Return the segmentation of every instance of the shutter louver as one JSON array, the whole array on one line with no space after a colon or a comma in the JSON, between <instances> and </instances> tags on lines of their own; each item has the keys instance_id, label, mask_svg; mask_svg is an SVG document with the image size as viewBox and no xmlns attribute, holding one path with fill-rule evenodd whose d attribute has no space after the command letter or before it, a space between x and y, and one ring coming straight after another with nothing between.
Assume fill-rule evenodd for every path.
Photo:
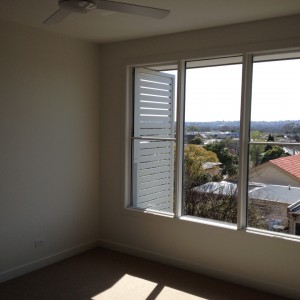
<instances>
[{"instance_id":1,"label":"shutter louver","mask_svg":"<svg viewBox=\"0 0 300 300\"><path fill-rule=\"evenodd\" d=\"M169 74L154 71L145 69L136 69L135 74L135 100L134 123L133 152L133 206L144 209L150 208L150 209L169 212L173 212L174 156L174 119L174 76Z\"/></svg>"}]
</instances>

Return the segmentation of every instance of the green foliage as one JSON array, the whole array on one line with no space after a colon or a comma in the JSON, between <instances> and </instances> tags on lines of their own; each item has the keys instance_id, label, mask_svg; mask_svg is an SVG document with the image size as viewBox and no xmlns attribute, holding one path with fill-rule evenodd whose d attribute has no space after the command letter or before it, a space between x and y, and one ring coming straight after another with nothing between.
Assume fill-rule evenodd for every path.
<instances>
[{"instance_id":1,"label":"green foliage","mask_svg":"<svg viewBox=\"0 0 300 300\"><path fill-rule=\"evenodd\" d=\"M250 134L250 139L257 141L261 139L261 132L259 131L251 131Z\"/></svg>"},{"instance_id":2,"label":"green foliage","mask_svg":"<svg viewBox=\"0 0 300 300\"><path fill-rule=\"evenodd\" d=\"M264 151L264 146L262 145L251 145L249 151L250 155L250 159L251 167L255 167L261 164L262 157L261 155Z\"/></svg>"},{"instance_id":3,"label":"green foliage","mask_svg":"<svg viewBox=\"0 0 300 300\"><path fill-rule=\"evenodd\" d=\"M184 153L185 175L185 186L194 186L200 183L202 184L210 180L210 176L205 172L203 168L203 164L207 162L218 162L218 159L215 153L208 151L202 147L198 145L189 144L185 146Z\"/></svg>"},{"instance_id":4,"label":"green foliage","mask_svg":"<svg viewBox=\"0 0 300 300\"><path fill-rule=\"evenodd\" d=\"M285 152L282 148L278 146L274 146L273 148L265 152L262 158L261 162L262 164L268 162L270 160L286 156L285 153Z\"/></svg>"},{"instance_id":5,"label":"green foliage","mask_svg":"<svg viewBox=\"0 0 300 300\"><path fill-rule=\"evenodd\" d=\"M189 143L190 144L200 145L204 144L202 139L200 138L202 137L197 136L196 137L190 140Z\"/></svg>"},{"instance_id":6,"label":"green foliage","mask_svg":"<svg viewBox=\"0 0 300 300\"><path fill-rule=\"evenodd\" d=\"M283 131L287 134L295 134L300 133L300 124L298 124L293 122L285 124L282 128L282 132Z\"/></svg>"},{"instance_id":7,"label":"green foliage","mask_svg":"<svg viewBox=\"0 0 300 300\"><path fill-rule=\"evenodd\" d=\"M227 194L217 194L210 192L199 191L198 187L204 184L212 181L215 182L221 181L224 177L220 174L211 178L209 174L204 171L203 164L209 162L219 162L218 153L223 160L227 165L226 171L230 172L229 162L233 162L237 169L237 158L235 161L235 156L230 154L225 146L225 142L210 144L209 147L215 151L210 151L204 147L197 145L189 144L185 146L184 153L185 174L184 187L185 194L184 209L184 214L220 221L232 223L237 223L237 188L234 188L228 191ZM253 205L249 202L248 213L248 224L253 227L266 229L266 223L264 219L257 211Z\"/></svg>"},{"instance_id":8,"label":"green foliage","mask_svg":"<svg viewBox=\"0 0 300 300\"><path fill-rule=\"evenodd\" d=\"M189 126L188 126L184 129L188 132L194 132L192 133L196 132L199 132L200 130L200 128L196 125L191 125Z\"/></svg>"},{"instance_id":9,"label":"green foliage","mask_svg":"<svg viewBox=\"0 0 300 300\"><path fill-rule=\"evenodd\" d=\"M267 142L274 142L274 135L273 137L270 133L267 140ZM266 145L264 150L265 152L271 150L272 148L272 146L270 145Z\"/></svg>"},{"instance_id":10,"label":"green foliage","mask_svg":"<svg viewBox=\"0 0 300 300\"><path fill-rule=\"evenodd\" d=\"M219 162L217 154L202 147L197 145L189 144L185 146L184 156L185 160L185 206L184 204L185 214L222 221L230 222L232 223L236 222L236 215L237 205L236 194L224 195L216 195L211 193L199 192L196 187L211 181L218 181L222 180L222 176L216 176L212 179L209 174L207 174L203 168L203 164L207 162Z\"/></svg>"},{"instance_id":11,"label":"green foliage","mask_svg":"<svg viewBox=\"0 0 300 300\"><path fill-rule=\"evenodd\" d=\"M273 137L270 133L267 140L267 142L274 142L274 135Z\"/></svg>"},{"instance_id":12,"label":"green foliage","mask_svg":"<svg viewBox=\"0 0 300 300\"><path fill-rule=\"evenodd\" d=\"M229 151L224 141L220 141L222 142L216 142L208 144L204 146L205 149L214 152L217 156L219 160L222 164L222 174L224 175L233 176L237 174L238 172L238 156L236 155L232 155Z\"/></svg>"}]
</instances>

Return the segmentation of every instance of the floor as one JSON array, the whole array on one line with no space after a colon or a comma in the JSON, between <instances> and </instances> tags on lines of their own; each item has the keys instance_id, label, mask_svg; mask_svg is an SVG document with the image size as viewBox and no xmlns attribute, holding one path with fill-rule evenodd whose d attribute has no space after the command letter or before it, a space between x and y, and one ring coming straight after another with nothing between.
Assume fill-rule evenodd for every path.
<instances>
[{"instance_id":1,"label":"floor","mask_svg":"<svg viewBox=\"0 0 300 300\"><path fill-rule=\"evenodd\" d=\"M53 299L88 299L95 300L104 299L152 300L156 299L187 300L199 299L220 300L232 299L241 300L267 300L286 299L281 297L225 282L194 273L124 254L101 248L97 248L52 265L4 283L0 284L0 299L6 300L15 299L38 299L42 300Z\"/></svg>"}]
</instances>

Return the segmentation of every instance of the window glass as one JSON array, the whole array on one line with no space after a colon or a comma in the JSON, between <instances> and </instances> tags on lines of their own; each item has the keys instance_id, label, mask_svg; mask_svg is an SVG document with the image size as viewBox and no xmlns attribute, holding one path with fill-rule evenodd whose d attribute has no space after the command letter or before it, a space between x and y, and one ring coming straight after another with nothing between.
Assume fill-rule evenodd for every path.
<instances>
[{"instance_id":1,"label":"window glass","mask_svg":"<svg viewBox=\"0 0 300 300\"><path fill-rule=\"evenodd\" d=\"M184 99L180 99L180 108L185 103L178 115L184 118L180 120L178 128L183 128L183 132L176 132L177 65L161 65L149 68L136 68L134 73L134 93L131 144L131 188L130 207L173 214L176 206L176 214L197 217L225 223L236 224L243 229L246 222L248 227L295 235L300 235L300 122L299 112L300 86L300 52L256 55L251 62L252 55L246 55L246 64L251 63L253 68L246 68L243 95L246 97L242 99L242 84L243 62L242 56L226 57L185 62L184 81L179 83L184 92ZM183 147L176 151L176 136ZM240 118L241 114L245 117L241 131ZM242 165L239 171L239 156ZM238 222L238 207L241 209ZM241 101L245 101L243 106L241 111ZM178 195L175 195L175 184ZM241 187L240 193L237 186Z\"/></svg>"},{"instance_id":2,"label":"window glass","mask_svg":"<svg viewBox=\"0 0 300 300\"><path fill-rule=\"evenodd\" d=\"M183 186L184 214L230 223L237 223L237 195L240 115L242 68L242 57L235 57L189 62L187 63L186 76L184 147L184 181Z\"/></svg>"},{"instance_id":3,"label":"window glass","mask_svg":"<svg viewBox=\"0 0 300 300\"><path fill-rule=\"evenodd\" d=\"M248 226L273 231L291 234L297 234L297 224L300 220L300 146L300 120L299 102L300 96L300 58L291 58L291 54L286 57L290 59L283 59L284 55L276 55L261 56L254 59L253 68L251 122L249 155L248 194Z\"/></svg>"}]
</instances>

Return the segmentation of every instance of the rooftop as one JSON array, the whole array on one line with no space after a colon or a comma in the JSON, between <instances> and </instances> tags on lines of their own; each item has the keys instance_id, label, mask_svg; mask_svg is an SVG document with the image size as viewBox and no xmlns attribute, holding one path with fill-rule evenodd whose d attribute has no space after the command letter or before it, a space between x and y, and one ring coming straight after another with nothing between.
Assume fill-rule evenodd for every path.
<instances>
[{"instance_id":1,"label":"rooftop","mask_svg":"<svg viewBox=\"0 0 300 300\"><path fill-rule=\"evenodd\" d=\"M294 176L300 180L300 155L291 155L293 156L282 157L277 159L271 160L269 162L274 165L287 172Z\"/></svg>"},{"instance_id":2,"label":"rooftop","mask_svg":"<svg viewBox=\"0 0 300 300\"><path fill-rule=\"evenodd\" d=\"M249 197L251 198L263 200L274 201L283 203L292 204L300 200L300 188L287 186L275 185L266 185L266 183L263 187L255 188L249 191Z\"/></svg>"},{"instance_id":3,"label":"rooftop","mask_svg":"<svg viewBox=\"0 0 300 300\"><path fill-rule=\"evenodd\" d=\"M290 204L296 203L298 200L300 204L300 188L288 186L276 185L271 185L259 183L255 183L249 182L248 191L249 198L262 200L273 201ZM195 188L196 191L203 192L218 194L227 195L235 195L237 192L237 184L235 183L224 181L219 182L209 182Z\"/></svg>"},{"instance_id":4,"label":"rooftop","mask_svg":"<svg viewBox=\"0 0 300 300\"><path fill-rule=\"evenodd\" d=\"M203 165L202 165L204 170L211 169L212 169L221 165L222 165L222 163L216 162L205 162L207 163L203 163Z\"/></svg>"},{"instance_id":5,"label":"rooftop","mask_svg":"<svg viewBox=\"0 0 300 300\"><path fill-rule=\"evenodd\" d=\"M292 204L288 207L291 213L296 214L300 214L300 200Z\"/></svg>"}]
</instances>

